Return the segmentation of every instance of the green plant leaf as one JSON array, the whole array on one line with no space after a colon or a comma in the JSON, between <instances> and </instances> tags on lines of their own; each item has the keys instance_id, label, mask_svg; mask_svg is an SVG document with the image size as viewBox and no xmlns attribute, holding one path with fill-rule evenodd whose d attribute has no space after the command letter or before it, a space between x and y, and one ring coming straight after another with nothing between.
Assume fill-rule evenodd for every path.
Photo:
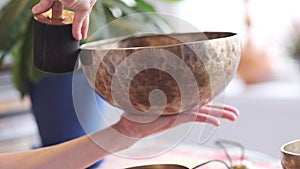
<instances>
[{"instance_id":1,"label":"green plant leaf","mask_svg":"<svg viewBox=\"0 0 300 169\"><path fill-rule=\"evenodd\" d=\"M168 23L161 15L157 14L155 8L150 4L143 0L135 0L136 4L136 8L142 12L148 12L152 14L146 15L145 14L146 18L147 18L152 22L160 29L164 30L164 31L169 33L171 32L170 27L170 25Z\"/></svg>"},{"instance_id":2,"label":"green plant leaf","mask_svg":"<svg viewBox=\"0 0 300 169\"><path fill-rule=\"evenodd\" d=\"M151 12L156 12L155 8L151 5L143 0L135 0L136 4L136 8L142 10L140 11Z\"/></svg>"},{"instance_id":3,"label":"green plant leaf","mask_svg":"<svg viewBox=\"0 0 300 169\"><path fill-rule=\"evenodd\" d=\"M90 15L90 22L88 34L88 41L101 40L99 39L109 38L109 32L104 32L103 34L99 34L98 31L100 29L110 22L110 19L108 22L107 18L108 19L106 15L106 9L103 4L101 0L97 1Z\"/></svg>"},{"instance_id":4,"label":"green plant leaf","mask_svg":"<svg viewBox=\"0 0 300 169\"><path fill-rule=\"evenodd\" d=\"M34 45L33 39L34 41L33 34L33 19L30 19L30 21L28 24L25 34L24 39L20 42L21 44L18 50L18 54L17 55L18 59L15 64L13 72L14 81L17 88L20 92L22 96L23 96L28 93L29 93L30 86L38 80L39 80L42 75L42 73L34 68L33 62L34 50L33 43Z\"/></svg>"},{"instance_id":5,"label":"green plant leaf","mask_svg":"<svg viewBox=\"0 0 300 169\"><path fill-rule=\"evenodd\" d=\"M3 52L0 54L0 69L1 67L1 66L3 63L5 57L7 53Z\"/></svg>"},{"instance_id":6,"label":"green plant leaf","mask_svg":"<svg viewBox=\"0 0 300 169\"><path fill-rule=\"evenodd\" d=\"M24 40L24 43L22 47L22 51L21 58L22 62L26 64L27 72L26 71L27 76L30 80L29 85L36 82L42 77L43 73L35 68L34 63L34 35L33 20L32 18L28 26L27 35L28 33L27 39Z\"/></svg>"},{"instance_id":7,"label":"green plant leaf","mask_svg":"<svg viewBox=\"0 0 300 169\"><path fill-rule=\"evenodd\" d=\"M1 38L0 45L0 50L9 51L17 39L18 39L21 29L24 22L27 22L25 18L27 13L30 8L30 5L29 0L23 0L21 1L17 0L13 0L7 4L1 11L0 26L1 24L0 35L0 40Z\"/></svg>"},{"instance_id":8,"label":"green plant leaf","mask_svg":"<svg viewBox=\"0 0 300 169\"><path fill-rule=\"evenodd\" d=\"M159 14L155 13L155 10L153 7L154 11L154 12L144 11L143 9L139 9L135 6L131 7L127 6L124 2L121 2L117 0L103 0L103 3L109 7L114 7L118 8L123 12L125 16L128 15L144 13L150 13L148 14L136 15L135 18L136 19L132 22L143 24L147 22L150 23L158 29L162 30L162 32L168 33L172 32L172 28L171 30L170 26Z\"/></svg>"},{"instance_id":9,"label":"green plant leaf","mask_svg":"<svg viewBox=\"0 0 300 169\"><path fill-rule=\"evenodd\" d=\"M94 8L91 13L90 18L90 25L88 37L88 41L93 41L101 39L104 39L112 37L130 35L141 32L150 31L163 32L162 29L166 30L166 26L168 31L170 29L169 25L157 14L153 13L144 13L148 11L141 9L137 9L137 6L132 7L128 6L124 3L120 1L116 0L111 0L107 1L105 0L97 1L97 2ZM117 8L121 10L123 14L123 17L117 18L112 14L112 8ZM153 7L150 11L156 11ZM131 17L125 17L129 15Z\"/></svg>"},{"instance_id":10,"label":"green plant leaf","mask_svg":"<svg viewBox=\"0 0 300 169\"><path fill-rule=\"evenodd\" d=\"M139 13L141 12L136 9L137 8L130 7L123 2L119 0L100 0L104 3L103 4L109 7L115 7L119 8L122 12L124 12L125 15L136 14L134 13Z\"/></svg>"},{"instance_id":11,"label":"green plant leaf","mask_svg":"<svg viewBox=\"0 0 300 169\"><path fill-rule=\"evenodd\" d=\"M21 75L22 77L22 73L20 73L23 67L21 63L21 47L24 41L22 40L20 40L16 42L10 52L11 52L12 56L14 60L12 72L13 76L13 81L15 86L19 91L22 96L23 96L24 92L24 90L22 86L22 81ZM26 71L25 69L24 71Z\"/></svg>"},{"instance_id":12,"label":"green plant leaf","mask_svg":"<svg viewBox=\"0 0 300 169\"><path fill-rule=\"evenodd\" d=\"M15 61L15 66L14 64L13 71L14 83L17 89L18 89L22 96L29 92L30 83L30 79L28 76L28 68L27 61L24 57L24 55L26 55L28 60L29 57L31 57L27 55L29 52L30 48L28 48L28 42L31 40L28 40L32 37L28 35L27 36L22 42L20 42L21 44L18 50L19 51L17 54L18 60ZM27 31L25 32L29 33L30 32L29 28L32 28L29 26Z\"/></svg>"},{"instance_id":13,"label":"green plant leaf","mask_svg":"<svg viewBox=\"0 0 300 169\"><path fill-rule=\"evenodd\" d=\"M185 1L183 0L159 0L161 1L170 2L174 2L172 3L176 2Z\"/></svg>"}]
</instances>

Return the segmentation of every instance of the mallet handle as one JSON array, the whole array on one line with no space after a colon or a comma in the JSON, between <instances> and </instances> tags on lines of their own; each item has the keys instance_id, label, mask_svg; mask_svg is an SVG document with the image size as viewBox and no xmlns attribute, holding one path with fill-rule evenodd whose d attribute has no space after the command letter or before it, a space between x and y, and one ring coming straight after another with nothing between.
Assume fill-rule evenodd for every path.
<instances>
[{"instance_id":1,"label":"mallet handle","mask_svg":"<svg viewBox=\"0 0 300 169\"><path fill-rule=\"evenodd\" d=\"M52 19L58 20L62 20L63 5L62 4L59 0L56 0L53 5L52 8Z\"/></svg>"}]
</instances>

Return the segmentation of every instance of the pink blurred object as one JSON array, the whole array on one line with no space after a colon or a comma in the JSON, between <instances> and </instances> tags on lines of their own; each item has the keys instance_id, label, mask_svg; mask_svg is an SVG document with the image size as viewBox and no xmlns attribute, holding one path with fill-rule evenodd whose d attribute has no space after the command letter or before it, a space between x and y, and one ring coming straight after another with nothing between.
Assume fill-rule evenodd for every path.
<instances>
[{"instance_id":1,"label":"pink blurred object","mask_svg":"<svg viewBox=\"0 0 300 169\"><path fill-rule=\"evenodd\" d=\"M101 165L100 169L108 169L106 168L115 169L126 168L131 167L147 165L156 164L175 164L191 168L196 166L206 161L214 159L218 159L224 161L228 163L227 159L223 151L219 149L215 149L204 147L199 145L185 144L181 144L175 148L161 155L159 155L149 158L135 159L131 157L127 158L115 155L111 155L107 157L103 164ZM269 156L259 152L248 150L246 150L246 155L243 164L250 164L252 167L248 169L256 168L254 169L279 169L281 168L279 159L275 159ZM135 150L136 157L142 157L145 152L150 151L154 151L155 147L145 145L139 146L139 148ZM217 163L212 163L206 166L202 166L201 169L225 169L224 165ZM229 149L232 154L233 164L239 164L239 156L234 152L239 152L235 149ZM158 149L161 144L169 144L167 143L158 141L156 144Z\"/></svg>"}]
</instances>

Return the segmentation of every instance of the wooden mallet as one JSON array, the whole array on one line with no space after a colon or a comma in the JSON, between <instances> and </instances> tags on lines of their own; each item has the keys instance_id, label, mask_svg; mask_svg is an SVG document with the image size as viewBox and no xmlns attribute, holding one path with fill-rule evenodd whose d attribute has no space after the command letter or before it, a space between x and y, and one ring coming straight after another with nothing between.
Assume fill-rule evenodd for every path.
<instances>
[{"instance_id":1,"label":"wooden mallet","mask_svg":"<svg viewBox=\"0 0 300 169\"><path fill-rule=\"evenodd\" d=\"M34 16L34 63L35 67L45 72L52 73L67 73L72 72L76 69L77 65L77 60L79 52L79 41L73 38L72 33L72 25L74 16L74 12L68 10L64 10L62 3L57 0L53 3L52 9L44 13Z\"/></svg>"}]
</instances>

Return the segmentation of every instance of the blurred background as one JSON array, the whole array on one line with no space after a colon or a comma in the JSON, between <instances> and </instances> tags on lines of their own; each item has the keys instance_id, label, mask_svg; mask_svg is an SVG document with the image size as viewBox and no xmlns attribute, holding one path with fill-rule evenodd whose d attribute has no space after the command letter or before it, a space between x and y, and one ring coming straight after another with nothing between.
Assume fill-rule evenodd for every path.
<instances>
[{"instance_id":1,"label":"blurred background","mask_svg":"<svg viewBox=\"0 0 300 169\"><path fill-rule=\"evenodd\" d=\"M233 0L229 1L217 0L183 0L172 3L165 1L151 1L146 1L158 12L178 17L194 26L200 31L224 31L235 32L239 34L243 43L243 52L237 75L227 88L222 97L225 97L225 103L238 107L242 116L234 124L224 120L220 129L209 129L215 133L207 140L201 140L198 128L192 129L190 135L183 140L184 143L200 143L206 146L214 147L214 141L219 138L237 141L249 149L261 152L276 158L280 156L280 146L289 141L300 138L298 131L300 127L299 119L300 119L300 15L296 8L300 6L300 0L279 0L275 1L267 0ZM0 152L7 152L28 149L40 144L40 139L36 122L32 113L30 97L26 96L21 99L20 93L16 88L12 79L12 69L14 62L11 57L6 57L0 68ZM180 126L161 138L170 141L174 140L184 134L188 126ZM175 32L183 32L190 30L186 27L170 20L168 21ZM103 107L106 116L114 121L118 118L109 113L114 109L104 102ZM131 0L122 1L129 6L135 5L136 1ZM10 0L0 0L0 8Z\"/></svg>"}]
</instances>

